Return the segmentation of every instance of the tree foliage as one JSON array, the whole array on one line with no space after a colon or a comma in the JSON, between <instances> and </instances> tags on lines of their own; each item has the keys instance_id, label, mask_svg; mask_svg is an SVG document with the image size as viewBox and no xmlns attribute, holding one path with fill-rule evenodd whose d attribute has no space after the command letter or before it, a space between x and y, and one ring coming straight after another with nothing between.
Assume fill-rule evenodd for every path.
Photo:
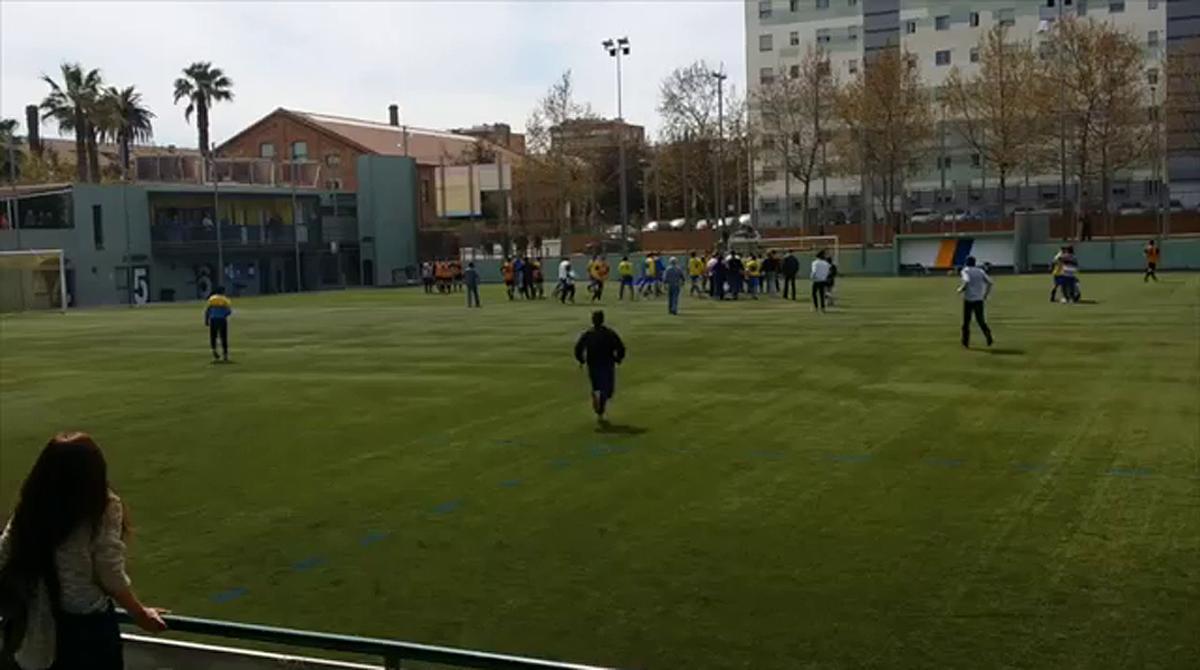
<instances>
[{"instance_id":1,"label":"tree foliage","mask_svg":"<svg viewBox=\"0 0 1200 670\"><path fill-rule=\"evenodd\" d=\"M206 157L212 149L209 142L209 115L213 105L218 102L231 100L233 96L233 81L219 68L214 68L210 62L195 62L183 69L183 76L174 81L174 103L178 104L182 99L187 101L184 114L187 122L195 113L198 136L198 148Z\"/></svg>"}]
</instances>

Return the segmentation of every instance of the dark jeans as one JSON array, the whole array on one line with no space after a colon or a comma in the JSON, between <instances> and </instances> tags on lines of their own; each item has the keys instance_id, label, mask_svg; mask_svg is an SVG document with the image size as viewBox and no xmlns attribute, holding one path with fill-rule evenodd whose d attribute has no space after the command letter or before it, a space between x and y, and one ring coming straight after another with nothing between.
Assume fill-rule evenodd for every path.
<instances>
[{"instance_id":1,"label":"dark jeans","mask_svg":"<svg viewBox=\"0 0 1200 670\"><path fill-rule=\"evenodd\" d=\"M813 305L815 309L820 309L821 311L825 311L826 305L826 282L813 281L811 287Z\"/></svg>"},{"instance_id":2,"label":"dark jeans","mask_svg":"<svg viewBox=\"0 0 1200 670\"><path fill-rule=\"evenodd\" d=\"M467 296L467 307L481 307L479 296L478 285L468 284L466 288Z\"/></svg>"},{"instance_id":3,"label":"dark jeans","mask_svg":"<svg viewBox=\"0 0 1200 670\"><path fill-rule=\"evenodd\" d=\"M61 614L57 620L56 635L56 660L49 670L123 670L124 666L120 634L117 617L111 606L108 610L87 615Z\"/></svg>"},{"instance_id":4,"label":"dark jeans","mask_svg":"<svg viewBox=\"0 0 1200 670\"><path fill-rule=\"evenodd\" d=\"M681 291L681 286L668 286L668 310L670 314L674 315L678 314L678 308Z\"/></svg>"},{"instance_id":5,"label":"dark jeans","mask_svg":"<svg viewBox=\"0 0 1200 670\"><path fill-rule=\"evenodd\" d=\"M1152 262L1147 262L1144 277L1144 281L1149 281L1152 277L1156 282L1158 281L1156 273L1156 263Z\"/></svg>"},{"instance_id":6,"label":"dark jeans","mask_svg":"<svg viewBox=\"0 0 1200 670\"><path fill-rule=\"evenodd\" d=\"M628 288L631 300L636 300L636 290L635 290L632 277L621 277L620 286L619 299L623 300L625 297L626 289Z\"/></svg>"},{"instance_id":7,"label":"dark jeans","mask_svg":"<svg viewBox=\"0 0 1200 670\"><path fill-rule=\"evenodd\" d=\"M223 349L222 350L226 355L228 352L228 324L226 319L211 319L209 323L210 339L210 346L214 353L217 349L217 342L219 338Z\"/></svg>"},{"instance_id":8,"label":"dark jeans","mask_svg":"<svg viewBox=\"0 0 1200 670\"><path fill-rule=\"evenodd\" d=\"M572 283L560 282L559 287L559 293L560 301L564 304L569 300L574 304L575 298L575 285Z\"/></svg>"},{"instance_id":9,"label":"dark jeans","mask_svg":"<svg viewBox=\"0 0 1200 670\"><path fill-rule=\"evenodd\" d=\"M984 301L963 301L963 315L961 341L964 346L969 346L970 338L970 323L973 316L984 335L989 346L993 340L991 331L986 322L985 318Z\"/></svg>"},{"instance_id":10,"label":"dark jeans","mask_svg":"<svg viewBox=\"0 0 1200 670\"><path fill-rule=\"evenodd\" d=\"M797 295L796 276L785 276L783 286L783 298L788 299L790 290L790 296L792 300L798 300Z\"/></svg>"}]
</instances>

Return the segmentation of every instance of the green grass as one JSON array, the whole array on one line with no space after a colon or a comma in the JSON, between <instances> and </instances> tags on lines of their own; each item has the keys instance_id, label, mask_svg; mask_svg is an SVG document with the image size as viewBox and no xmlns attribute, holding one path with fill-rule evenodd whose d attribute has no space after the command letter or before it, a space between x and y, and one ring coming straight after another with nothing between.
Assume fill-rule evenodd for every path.
<instances>
[{"instance_id":1,"label":"green grass","mask_svg":"<svg viewBox=\"0 0 1200 670\"><path fill-rule=\"evenodd\" d=\"M509 303L489 287L483 311L466 311L460 298L385 290L238 300L232 330L235 365L210 365L198 305L21 315L0 320L0 509L10 510L17 487L46 437L62 428L92 431L109 454L114 484L130 505L138 534L131 548L134 582L145 600L187 614L445 644L637 668L1076 667L1194 667L1200 645L1200 276L1174 274L1149 287L1134 275L1085 275L1083 290L1097 304L1050 305L1047 277L1001 277L989 313L998 339L996 352L960 349L955 279L843 279L841 308L823 317L782 301L719 304L685 299L682 317L668 318L663 302L607 305L611 322L630 346L613 409L613 422L645 432L598 434L587 403L586 377L571 361L570 346L589 318L586 305ZM225 603L215 594L247 589Z\"/></svg>"}]
</instances>

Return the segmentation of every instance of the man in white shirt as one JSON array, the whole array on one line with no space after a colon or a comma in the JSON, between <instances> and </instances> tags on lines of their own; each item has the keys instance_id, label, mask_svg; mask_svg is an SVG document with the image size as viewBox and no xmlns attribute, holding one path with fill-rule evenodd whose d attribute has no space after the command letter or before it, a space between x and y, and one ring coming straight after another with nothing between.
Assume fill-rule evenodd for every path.
<instances>
[{"instance_id":1,"label":"man in white shirt","mask_svg":"<svg viewBox=\"0 0 1200 670\"><path fill-rule=\"evenodd\" d=\"M976 267L976 260L973 256L969 256L961 273L962 282L957 290L963 294L963 316L961 342L963 347L969 348L970 338L970 322L973 315L985 337L988 346L993 345L993 337L991 331L986 322L984 312L984 304L990 293L994 283L982 268Z\"/></svg>"},{"instance_id":2,"label":"man in white shirt","mask_svg":"<svg viewBox=\"0 0 1200 670\"><path fill-rule=\"evenodd\" d=\"M572 266L569 258L564 257L559 264L558 273L558 290L560 302L565 304L569 298L572 303L574 303L575 294L574 277Z\"/></svg>"},{"instance_id":3,"label":"man in white shirt","mask_svg":"<svg viewBox=\"0 0 1200 670\"><path fill-rule=\"evenodd\" d=\"M813 311L826 312L826 292L831 266L827 260L825 250L820 250L811 265L810 277L812 284L812 291Z\"/></svg>"}]
</instances>

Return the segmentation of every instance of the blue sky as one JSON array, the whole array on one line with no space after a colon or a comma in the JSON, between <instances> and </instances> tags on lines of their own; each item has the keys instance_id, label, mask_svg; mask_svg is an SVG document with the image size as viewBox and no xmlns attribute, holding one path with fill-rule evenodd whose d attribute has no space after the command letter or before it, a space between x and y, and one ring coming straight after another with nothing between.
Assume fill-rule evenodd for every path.
<instances>
[{"instance_id":1,"label":"blue sky","mask_svg":"<svg viewBox=\"0 0 1200 670\"><path fill-rule=\"evenodd\" d=\"M171 99L171 84L181 68L195 60L212 60L234 78L236 99L215 109L211 126L217 143L278 106L384 120L388 103L400 103L407 124L443 128L503 121L520 128L543 90L566 68L573 71L579 96L603 115L615 115L615 68L599 43L607 37L628 35L634 51L624 65L625 117L655 132L659 81L673 68L701 58L726 67L732 84L744 91L745 69L742 3L737 0L629 2L614 1L422 2L98 2L65 3L5 1L0 4L0 115L24 120L24 105L40 101L48 88L39 78L44 72L55 77L59 62L69 60L100 68L111 84L136 85L157 116L155 143L194 145L195 134ZM58 129L45 125L42 134L55 135Z\"/></svg>"}]
</instances>

